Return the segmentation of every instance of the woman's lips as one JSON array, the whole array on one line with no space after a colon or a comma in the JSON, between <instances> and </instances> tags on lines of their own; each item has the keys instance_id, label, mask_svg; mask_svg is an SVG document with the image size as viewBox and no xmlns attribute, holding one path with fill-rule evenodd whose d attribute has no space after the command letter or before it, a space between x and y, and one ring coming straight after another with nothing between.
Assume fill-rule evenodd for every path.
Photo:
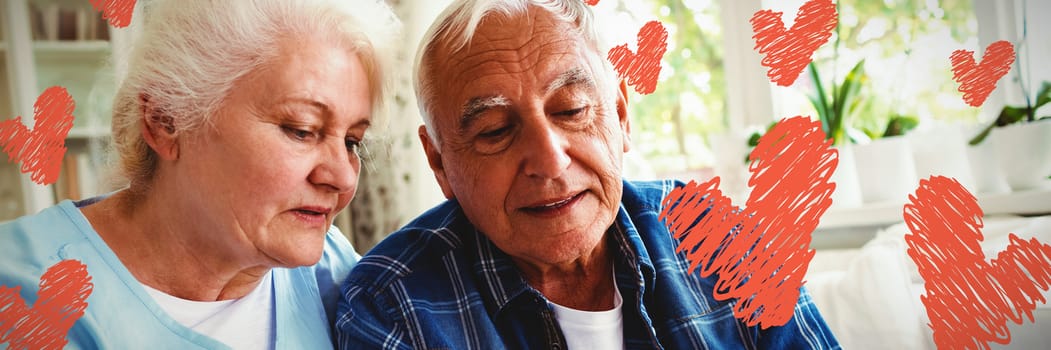
<instances>
[{"instance_id":1,"label":"woman's lips","mask_svg":"<svg viewBox=\"0 0 1051 350\"><path fill-rule=\"evenodd\" d=\"M320 207L301 207L292 210L296 217L305 222L311 225L320 225L322 226L327 224L328 214L332 211L330 208Z\"/></svg>"}]
</instances>

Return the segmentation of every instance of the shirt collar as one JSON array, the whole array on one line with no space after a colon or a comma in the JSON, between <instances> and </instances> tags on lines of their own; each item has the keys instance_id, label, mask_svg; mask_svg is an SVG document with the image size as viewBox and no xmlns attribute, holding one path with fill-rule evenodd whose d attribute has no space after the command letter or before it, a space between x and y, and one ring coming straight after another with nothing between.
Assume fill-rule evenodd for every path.
<instances>
[{"instance_id":1,"label":"shirt collar","mask_svg":"<svg viewBox=\"0 0 1051 350\"><path fill-rule=\"evenodd\" d=\"M494 307L489 309L491 317L496 318L513 302L520 297L527 299L521 302L546 302L545 298L524 280L510 256L498 248L481 232L473 227L473 233L477 259L474 264L474 272L479 282L479 290L484 300L494 301ZM643 243L635 226L622 204L613 225L607 231L606 240L612 247L611 251L615 266L619 269L630 268L635 278L630 283L638 285L643 291L646 285L652 286L654 282L654 268L649 256L643 247Z\"/></svg>"},{"instance_id":2,"label":"shirt collar","mask_svg":"<svg viewBox=\"0 0 1051 350\"><path fill-rule=\"evenodd\" d=\"M613 248L615 263L618 269L630 268L634 277L631 283L638 284L640 289L645 290L645 286L653 286L655 279L655 271L653 264L640 236L637 228L627 211L622 204L613 226L608 233L610 242ZM623 276L622 272L617 274Z\"/></svg>"}]
</instances>

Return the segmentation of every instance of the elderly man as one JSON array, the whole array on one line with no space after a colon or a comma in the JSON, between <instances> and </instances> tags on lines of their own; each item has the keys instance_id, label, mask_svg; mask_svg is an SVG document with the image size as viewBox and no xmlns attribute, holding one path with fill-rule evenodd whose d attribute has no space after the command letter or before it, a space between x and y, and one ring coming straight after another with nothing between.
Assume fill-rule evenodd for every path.
<instances>
[{"instance_id":1,"label":"elderly man","mask_svg":"<svg viewBox=\"0 0 1051 350\"><path fill-rule=\"evenodd\" d=\"M749 327L733 317L730 302L714 300L711 292L717 276L702 279L674 249L677 243L657 217L663 197L675 186L675 182L633 183L621 179L622 156L629 150L630 130L625 83L618 81L599 44L589 9L582 0L457 0L440 16L424 39L416 65L416 90L426 125L418 131L434 175L448 201L427 212L385 240L360 261L344 286L337 327L338 341L343 348L554 349L834 348L839 347L806 292L802 292L793 317L784 327Z\"/></svg>"}]
</instances>

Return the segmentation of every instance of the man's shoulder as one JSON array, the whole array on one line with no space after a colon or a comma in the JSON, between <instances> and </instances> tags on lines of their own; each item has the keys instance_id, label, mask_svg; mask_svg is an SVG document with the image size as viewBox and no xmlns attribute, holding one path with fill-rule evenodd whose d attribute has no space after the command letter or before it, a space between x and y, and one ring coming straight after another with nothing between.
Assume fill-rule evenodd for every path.
<instances>
[{"instance_id":1,"label":"man's shoulder","mask_svg":"<svg viewBox=\"0 0 1051 350\"><path fill-rule=\"evenodd\" d=\"M404 282L414 276L427 276L446 267L443 261L448 259L463 260L468 252L464 250L475 242L465 242L464 238L473 233L473 228L466 219L457 203L453 201L447 201L421 215L408 224L384 239L361 258L352 270L346 283L375 293L388 288L396 282ZM471 266L456 265L463 269Z\"/></svg>"},{"instance_id":2,"label":"man's shoulder","mask_svg":"<svg viewBox=\"0 0 1051 350\"><path fill-rule=\"evenodd\" d=\"M625 181L623 183L624 192L623 190L622 202L630 213L635 214L641 211L659 211L663 204L663 199L677 187L685 186L684 183L678 180Z\"/></svg>"}]
</instances>

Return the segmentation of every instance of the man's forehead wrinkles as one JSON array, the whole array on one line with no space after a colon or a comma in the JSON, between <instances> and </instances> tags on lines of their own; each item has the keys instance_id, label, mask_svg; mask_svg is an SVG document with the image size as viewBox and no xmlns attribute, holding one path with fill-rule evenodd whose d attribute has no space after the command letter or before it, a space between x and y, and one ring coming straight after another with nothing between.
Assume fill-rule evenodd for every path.
<instances>
[{"instance_id":1,"label":"man's forehead wrinkles","mask_svg":"<svg viewBox=\"0 0 1051 350\"><path fill-rule=\"evenodd\" d=\"M465 65L466 69L455 69L449 80L460 86L465 86L475 85L480 79L489 79L495 77L499 77L502 79L514 79L505 75L522 73L528 69L527 67L522 67L522 62L518 60L510 58L495 58L481 62ZM481 72L484 74L477 74Z\"/></svg>"},{"instance_id":2,"label":"man's forehead wrinkles","mask_svg":"<svg viewBox=\"0 0 1051 350\"><path fill-rule=\"evenodd\" d=\"M573 50L580 44L573 39L562 37L546 42L537 42L540 38L535 37L514 48L490 48L482 50L472 50L468 52L462 52L450 59L452 67L463 67L463 69L452 68L463 73L493 63L505 65L512 65L523 66L522 70L536 68L541 62L554 61L574 54ZM514 70L509 70L509 72L521 72Z\"/></svg>"},{"instance_id":3,"label":"man's forehead wrinkles","mask_svg":"<svg viewBox=\"0 0 1051 350\"><path fill-rule=\"evenodd\" d=\"M586 46L572 23L565 23L554 18L549 14L531 9L531 15L510 20L498 15L483 20L479 25L472 40L459 50L451 47L440 48L436 57L446 56L443 71L435 71L440 76L444 76L447 99L441 103L453 130L465 124L457 122L471 121L480 111L502 106L508 107L518 102L523 93L547 95L553 86L581 82L577 74L567 75L565 64L581 58ZM494 95L502 97L500 103L495 103Z\"/></svg>"}]
</instances>

